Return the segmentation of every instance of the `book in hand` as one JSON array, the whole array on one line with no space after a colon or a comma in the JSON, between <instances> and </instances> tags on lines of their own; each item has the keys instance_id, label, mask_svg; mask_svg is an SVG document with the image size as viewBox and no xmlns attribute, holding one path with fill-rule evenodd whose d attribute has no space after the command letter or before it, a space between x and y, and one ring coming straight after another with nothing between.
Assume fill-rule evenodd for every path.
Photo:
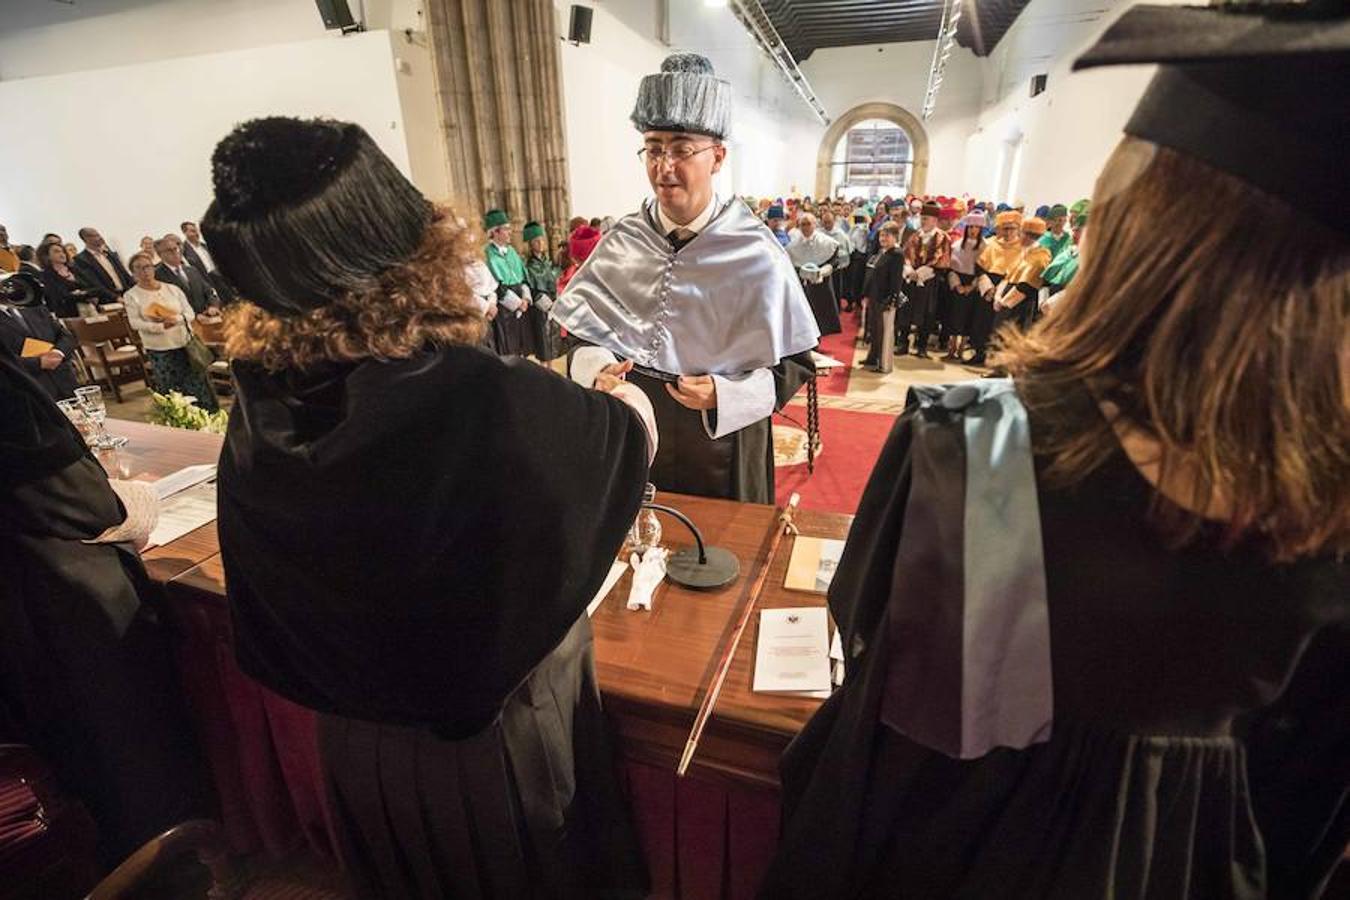
<instances>
[{"instance_id":1,"label":"book in hand","mask_svg":"<svg viewBox=\"0 0 1350 900\"><path fill-rule=\"evenodd\" d=\"M832 685L829 640L828 612L824 607L761 609L755 660L753 691L828 696Z\"/></svg>"},{"instance_id":2,"label":"book in hand","mask_svg":"<svg viewBox=\"0 0 1350 900\"><path fill-rule=\"evenodd\" d=\"M29 337L25 337L20 354L22 358L29 358L38 357L54 349L54 345L50 342Z\"/></svg>"},{"instance_id":3,"label":"book in hand","mask_svg":"<svg viewBox=\"0 0 1350 900\"><path fill-rule=\"evenodd\" d=\"M152 301L144 308L143 313L146 317L150 318L163 319L176 316L177 312L156 301Z\"/></svg>"},{"instance_id":4,"label":"book in hand","mask_svg":"<svg viewBox=\"0 0 1350 900\"><path fill-rule=\"evenodd\" d=\"M845 540L806 537L795 536L784 584L786 589L826 593L836 570L845 544Z\"/></svg>"}]
</instances>

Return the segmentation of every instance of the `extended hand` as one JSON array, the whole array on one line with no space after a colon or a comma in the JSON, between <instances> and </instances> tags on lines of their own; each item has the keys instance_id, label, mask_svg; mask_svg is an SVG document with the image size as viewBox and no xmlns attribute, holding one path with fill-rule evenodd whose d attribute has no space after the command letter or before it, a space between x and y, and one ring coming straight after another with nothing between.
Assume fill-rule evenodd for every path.
<instances>
[{"instance_id":1,"label":"extended hand","mask_svg":"<svg viewBox=\"0 0 1350 900\"><path fill-rule=\"evenodd\" d=\"M52 349L42 354L39 358L41 369L49 371L58 368L64 360L64 354L58 350Z\"/></svg>"},{"instance_id":2,"label":"extended hand","mask_svg":"<svg viewBox=\"0 0 1350 900\"><path fill-rule=\"evenodd\" d=\"M665 384L666 389L675 400L687 408L694 410L710 410L716 408L717 402L715 384L711 376L707 375L698 376L680 376L676 384Z\"/></svg>"}]
</instances>

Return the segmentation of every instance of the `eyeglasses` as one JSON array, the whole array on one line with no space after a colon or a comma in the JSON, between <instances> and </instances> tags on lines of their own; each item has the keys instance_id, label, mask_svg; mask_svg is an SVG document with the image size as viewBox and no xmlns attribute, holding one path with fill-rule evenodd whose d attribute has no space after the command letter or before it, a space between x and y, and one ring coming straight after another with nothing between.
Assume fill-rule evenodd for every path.
<instances>
[{"instance_id":1,"label":"eyeglasses","mask_svg":"<svg viewBox=\"0 0 1350 900\"><path fill-rule=\"evenodd\" d=\"M658 146L644 147L637 152L637 156L652 165L659 165L663 160L668 159L677 164L685 162L695 155L717 147L717 144L710 144L696 149L688 145L678 145L668 148Z\"/></svg>"}]
</instances>

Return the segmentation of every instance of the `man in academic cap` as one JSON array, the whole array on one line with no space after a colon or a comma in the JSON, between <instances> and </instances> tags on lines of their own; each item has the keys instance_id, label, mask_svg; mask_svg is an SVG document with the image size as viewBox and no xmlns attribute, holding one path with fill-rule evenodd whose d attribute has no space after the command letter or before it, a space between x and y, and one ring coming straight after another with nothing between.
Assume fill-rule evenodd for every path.
<instances>
[{"instance_id":1,"label":"man in academic cap","mask_svg":"<svg viewBox=\"0 0 1350 900\"><path fill-rule=\"evenodd\" d=\"M665 60L661 72L643 78L631 120L644 139L640 153L655 197L618 222L572 279L554 307L553 316L572 335L593 346L577 348L571 356L571 377L587 386L600 371L626 372L653 402L661 443L651 469L651 481L660 489L763 503L774 501L773 451L770 418L804 383L813 368L809 353L819 342L819 331L792 263L773 234L742 202L715 196L712 180L728 153L722 141L729 131L731 88L702 56L676 53Z\"/></svg>"},{"instance_id":2,"label":"man in academic cap","mask_svg":"<svg viewBox=\"0 0 1350 900\"><path fill-rule=\"evenodd\" d=\"M550 321L548 315L556 295L556 284L561 271L549 255L547 236L543 225L532 221L525 225L522 234L527 244L527 255L525 261L526 283L531 293L533 300L524 320L528 323L530 336L536 357L545 362L552 360L557 353L560 337L558 326Z\"/></svg>"},{"instance_id":3,"label":"man in academic cap","mask_svg":"<svg viewBox=\"0 0 1350 900\"><path fill-rule=\"evenodd\" d=\"M1044 218L1047 228L1046 233L1039 239L1039 243L1049 251L1052 260L1072 244L1073 238L1067 227L1069 212L1065 205L1057 203L1047 208L1047 214Z\"/></svg>"},{"instance_id":4,"label":"man in academic cap","mask_svg":"<svg viewBox=\"0 0 1350 900\"><path fill-rule=\"evenodd\" d=\"M502 355L527 355L534 351L534 344L525 317L531 306L531 293L526 281L526 272L524 262L510 241L511 235L510 219L504 210L494 209L485 214L484 227L489 239L485 252L487 267L497 282L498 313L492 321L493 343L497 352Z\"/></svg>"},{"instance_id":5,"label":"man in academic cap","mask_svg":"<svg viewBox=\"0 0 1350 900\"><path fill-rule=\"evenodd\" d=\"M791 239L784 224L786 217L784 207L780 204L772 204L765 213L765 223L781 246L785 248Z\"/></svg>"},{"instance_id":6,"label":"man in academic cap","mask_svg":"<svg viewBox=\"0 0 1350 900\"><path fill-rule=\"evenodd\" d=\"M994 327L996 331L1007 322L1021 328L1029 328L1035 311L1039 292L1044 283L1043 273L1052 260L1049 249L1040 242L1047 232L1044 219L1033 217L1021 222L1022 253L1003 281L995 289L991 305L995 311Z\"/></svg>"},{"instance_id":7,"label":"man in academic cap","mask_svg":"<svg viewBox=\"0 0 1350 900\"><path fill-rule=\"evenodd\" d=\"M995 290L1021 259L1024 247L1021 235L1021 214L1006 208L995 215L995 237L985 243L976 264L976 299L971 313L970 340L974 355L969 362L980 367L985 364L987 346L993 330L995 313L993 302Z\"/></svg>"},{"instance_id":8,"label":"man in academic cap","mask_svg":"<svg viewBox=\"0 0 1350 900\"><path fill-rule=\"evenodd\" d=\"M950 267L951 240L946 231L938 227L940 209L934 202L921 205L920 228L904 242L906 293L911 300L901 308L897 321L898 335L896 354L905 356L909 351L909 335L911 324L918 330L913 353L918 357L927 358L928 338L936 326L938 289Z\"/></svg>"}]
</instances>

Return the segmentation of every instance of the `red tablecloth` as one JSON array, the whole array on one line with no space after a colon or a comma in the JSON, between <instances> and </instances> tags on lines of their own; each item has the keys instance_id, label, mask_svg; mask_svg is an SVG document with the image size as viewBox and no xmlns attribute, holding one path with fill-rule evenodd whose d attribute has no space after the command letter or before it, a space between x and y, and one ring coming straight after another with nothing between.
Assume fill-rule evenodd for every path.
<instances>
[{"instance_id":1,"label":"red tablecloth","mask_svg":"<svg viewBox=\"0 0 1350 900\"><path fill-rule=\"evenodd\" d=\"M236 852L264 852L279 858L304 845L323 856L333 858L318 759L315 714L262 687L238 669L229 644L226 610L203 603L178 599L172 611L183 637L179 658L186 694L211 766L226 834ZM653 882L653 897L692 900L750 900L776 846L779 820L778 794L769 791L729 788L721 784L676 777L673 770L629 761L624 772Z\"/></svg>"}]
</instances>

